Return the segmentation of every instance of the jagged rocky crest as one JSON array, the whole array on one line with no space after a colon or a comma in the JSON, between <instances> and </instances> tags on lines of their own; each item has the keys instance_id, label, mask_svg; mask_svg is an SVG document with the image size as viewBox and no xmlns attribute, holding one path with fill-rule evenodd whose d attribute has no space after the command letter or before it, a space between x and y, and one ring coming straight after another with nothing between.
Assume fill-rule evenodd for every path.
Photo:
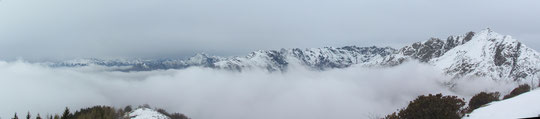
<instances>
[{"instance_id":1,"label":"jagged rocky crest","mask_svg":"<svg viewBox=\"0 0 540 119\"><path fill-rule=\"evenodd\" d=\"M86 66L91 65L114 66L126 66L121 71L145 71L161 69L181 69L195 66L238 71L248 70L258 68L265 69L272 72L277 71L286 71L289 66L297 64L302 65L314 70L323 70L335 68L345 68L354 65L358 65L368 67L389 67L399 65L407 61L414 60L433 65L442 69L447 74L455 78L480 77L486 77L494 79L521 80L534 80L539 78L538 72L540 71L540 57L539 53L507 35L501 35L492 31L491 29L486 29L479 32L469 32L463 35L457 36L451 36L444 40L436 38L432 38L426 41L414 43L399 49L395 49L388 47L366 47L348 46L336 48L332 47L301 49L261 50L253 52L246 56L238 57L225 57L211 56L204 54L199 54L187 59L133 60L112 60L84 59L74 60L52 64L52 66L60 67L67 66Z\"/></svg>"}]
</instances>

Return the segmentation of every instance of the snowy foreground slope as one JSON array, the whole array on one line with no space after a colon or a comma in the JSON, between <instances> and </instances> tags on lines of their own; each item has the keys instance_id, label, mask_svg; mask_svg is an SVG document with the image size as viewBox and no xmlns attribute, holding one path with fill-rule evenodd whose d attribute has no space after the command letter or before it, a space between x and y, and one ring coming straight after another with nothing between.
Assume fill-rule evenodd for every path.
<instances>
[{"instance_id":1,"label":"snowy foreground slope","mask_svg":"<svg viewBox=\"0 0 540 119\"><path fill-rule=\"evenodd\" d=\"M402 64L403 62L415 60L438 67L446 74L457 79L465 79L473 77L482 77L497 80L502 80L517 81L521 83L529 83L537 86L540 68L540 54L536 51L528 47L510 36L498 34L490 29L486 29L479 32L469 32L463 35L451 36L444 40L437 38L432 38L426 41L418 42L400 49L396 49L388 47L366 47L348 46L336 48L332 47L301 49L261 50L253 52L246 56L229 57L209 56L205 54L199 54L187 59L166 59L144 60L131 60L119 59L111 60L89 59L82 59L51 63L50 65L54 67L88 66L95 65L113 67L126 67L118 70L125 71L146 71L164 69L181 69L194 66L235 71L240 71L254 69L263 69L271 72L278 71L285 72L289 66L298 65L306 67L315 70L322 70L334 68L346 68L354 65L358 65L368 67L390 67Z\"/></svg>"},{"instance_id":2,"label":"snowy foreground slope","mask_svg":"<svg viewBox=\"0 0 540 119\"><path fill-rule=\"evenodd\" d=\"M464 117L464 119L510 119L525 118L536 117L540 116L540 90L538 89L520 95L512 98L500 101L490 103L488 106L482 107L475 110L468 117Z\"/></svg>"},{"instance_id":3,"label":"snowy foreground slope","mask_svg":"<svg viewBox=\"0 0 540 119\"><path fill-rule=\"evenodd\" d=\"M131 119L171 119L165 115L162 114L152 109L146 108L139 108L133 111L128 114L130 118Z\"/></svg>"}]
</instances>

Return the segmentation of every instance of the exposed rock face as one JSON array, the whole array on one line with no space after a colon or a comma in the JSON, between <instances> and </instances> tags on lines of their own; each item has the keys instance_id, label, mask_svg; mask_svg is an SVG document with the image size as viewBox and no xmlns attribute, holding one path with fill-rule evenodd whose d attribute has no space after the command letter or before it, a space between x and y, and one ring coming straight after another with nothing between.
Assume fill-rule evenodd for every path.
<instances>
[{"instance_id":1,"label":"exposed rock face","mask_svg":"<svg viewBox=\"0 0 540 119\"><path fill-rule=\"evenodd\" d=\"M78 61L71 61L58 63L54 63L53 66L85 66L93 64L107 66L130 66L122 71L144 71L160 69L179 69L196 66L237 71L247 70L256 68L263 69L270 71L286 71L288 67L294 64L302 65L315 70L324 70L334 68L345 68L353 65L357 65L369 67L389 67L397 65L410 60L417 60L421 62L431 64L442 69L449 75L455 78L478 77L487 77L495 79L528 80L538 79L540 68L540 57L539 53L527 47L509 36L501 35L494 32L488 29L475 33L470 31L464 35L456 36L451 36L444 40L433 38L423 42L418 42L400 49L399 50L388 47L366 47L348 46L337 48L332 47L301 49L261 50L253 52L246 56L242 57L226 57L209 56L205 54L198 54L186 60L178 59L154 60L103 60L93 59Z\"/></svg>"},{"instance_id":2,"label":"exposed rock face","mask_svg":"<svg viewBox=\"0 0 540 119\"><path fill-rule=\"evenodd\" d=\"M471 40L474 35L474 32L470 32L465 36L451 36L446 39L448 40L441 40L437 38L431 38L430 40L423 42L419 42L415 43L410 46L406 46L401 49L399 52L405 56L408 56L412 58L417 59L422 62L427 62L434 58L436 58L442 56L443 54L457 46L461 45Z\"/></svg>"}]
</instances>

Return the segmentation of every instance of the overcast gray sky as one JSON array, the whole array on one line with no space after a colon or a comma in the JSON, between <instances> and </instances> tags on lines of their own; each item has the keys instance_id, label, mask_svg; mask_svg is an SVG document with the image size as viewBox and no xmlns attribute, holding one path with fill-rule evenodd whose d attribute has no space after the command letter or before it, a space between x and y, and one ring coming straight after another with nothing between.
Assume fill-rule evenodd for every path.
<instances>
[{"instance_id":1,"label":"overcast gray sky","mask_svg":"<svg viewBox=\"0 0 540 119\"><path fill-rule=\"evenodd\" d=\"M510 35L536 50L540 50L540 1L535 0L374 0L0 0L0 58L60 58L93 57L180 57L192 55L198 52L204 52L215 55L244 55L254 50L288 48L303 48L332 46L336 47L348 45L367 46L373 45L399 47L433 37L445 38L450 35L458 35L470 31L476 31L489 27L502 34Z\"/></svg>"}]
</instances>

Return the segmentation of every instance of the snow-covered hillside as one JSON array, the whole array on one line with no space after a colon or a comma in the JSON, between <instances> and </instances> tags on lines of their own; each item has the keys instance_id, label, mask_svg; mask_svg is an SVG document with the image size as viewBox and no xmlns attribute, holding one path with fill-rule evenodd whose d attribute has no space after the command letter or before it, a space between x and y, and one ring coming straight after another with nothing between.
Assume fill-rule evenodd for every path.
<instances>
[{"instance_id":1,"label":"snow-covered hillside","mask_svg":"<svg viewBox=\"0 0 540 119\"><path fill-rule=\"evenodd\" d=\"M246 56L228 57L211 56L204 54L199 54L187 59L128 60L113 60L85 59L53 63L54 67L99 65L106 66L129 66L129 68L119 69L123 71L144 71L160 69L180 69L195 66L238 71L254 69L264 69L270 71L286 71L288 67L295 64L302 65L314 70L323 70L333 68L346 68L354 65L358 65L368 67L389 67L399 65L406 61L414 60L433 65L441 69L447 74L456 79L475 77L481 77L490 78L496 80L512 80L537 85L540 71L540 54L536 51L530 48L508 35L502 35L494 32L490 29L486 29L479 32L469 32L463 35L451 36L444 40L437 38L432 38L426 41L418 42L400 49L395 49L388 47L366 47L348 46L336 48L332 47L301 49L261 50L253 52Z\"/></svg>"},{"instance_id":2,"label":"snow-covered hillside","mask_svg":"<svg viewBox=\"0 0 540 119\"><path fill-rule=\"evenodd\" d=\"M132 110L134 111L128 113L129 118L132 119L171 119L165 115L160 113L155 110L147 108L139 108L135 110Z\"/></svg>"},{"instance_id":3,"label":"snow-covered hillside","mask_svg":"<svg viewBox=\"0 0 540 119\"><path fill-rule=\"evenodd\" d=\"M468 117L464 117L464 119L514 119L521 118L540 117L540 90L537 89L517 96L512 98L496 102L493 102L484 107L479 108L473 111Z\"/></svg>"}]
</instances>

